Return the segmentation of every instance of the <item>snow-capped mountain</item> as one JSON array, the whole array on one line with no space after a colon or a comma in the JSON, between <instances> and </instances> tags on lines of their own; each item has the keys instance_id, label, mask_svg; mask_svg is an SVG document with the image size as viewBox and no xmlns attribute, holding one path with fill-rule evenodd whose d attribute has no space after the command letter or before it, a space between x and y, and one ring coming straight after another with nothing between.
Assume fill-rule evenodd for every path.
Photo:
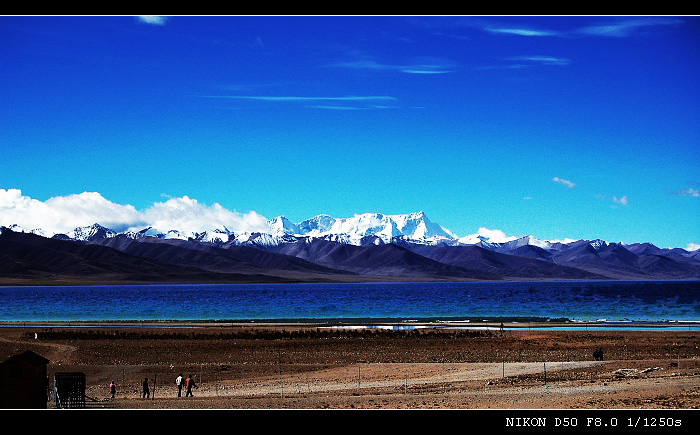
<instances>
[{"instance_id":1,"label":"snow-capped mountain","mask_svg":"<svg viewBox=\"0 0 700 435\"><path fill-rule=\"evenodd\" d=\"M67 236L74 240L85 241L89 241L93 239L102 238L108 238L115 237L118 233L111 229L104 227L97 223L90 226L76 228L68 233Z\"/></svg>"},{"instance_id":2,"label":"snow-capped mountain","mask_svg":"<svg viewBox=\"0 0 700 435\"><path fill-rule=\"evenodd\" d=\"M337 219L327 215L320 215L296 224L293 223L283 216L269 220L270 234L278 236L282 234L297 236L331 239L341 238L346 243L357 245L362 244L363 239L369 236L376 236L384 242L389 244L395 237L404 237L415 241L432 242L441 239L457 239L453 233L428 219L423 211L417 213L390 215L375 213L358 214L350 218L343 218Z\"/></svg>"},{"instance_id":3,"label":"snow-capped mountain","mask_svg":"<svg viewBox=\"0 0 700 435\"><path fill-rule=\"evenodd\" d=\"M301 234L310 235L317 235L329 232L335 223L336 219L330 216L325 214L321 214L314 217L301 222L297 224L298 230Z\"/></svg>"},{"instance_id":4,"label":"snow-capped mountain","mask_svg":"<svg viewBox=\"0 0 700 435\"><path fill-rule=\"evenodd\" d=\"M225 227L221 229L215 229L211 231L206 231L198 233L193 234L192 239L199 242L205 242L219 244L228 242L232 233Z\"/></svg>"},{"instance_id":5,"label":"snow-capped mountain","mask_svg":"<svg viewBox=\"0 0 700 435\"><path fill-rule=\"evenodd\" d=\"M597 251L606 247L609 246L609 243L603 240L597 239L590 242L590 246Z\"/></svg>"},{"instance_id":6,"label":"snow-capped mountain","mask_svg":"<svg viewBox=\"0 0 700 435\"><path fill-rule=\"evenodd\" d=\"M138 231L129 231L122 233L124 235L129 238L136 240L139 240L145 237L152 237L162 239L160 238L165 238L165 234L151 227L147 227L142 230Z\"/></svg>"},{"instance_id":7,"label":"snow-capped mountain","mask_svg":"<svg viewBox=\"0 0 700 435\"><path fill-rule=\"evenodd\" d=\"M301 234L298 225L293 223L283 216L278 216L278 217L268 220L267 223L270 229L270 234L277 235L284 235L282 234L294 235Z\"/></svg>"},{"instance_id":8,"label":"snow-capped mountain","mask_svg":"<svg viewBox=\"0 0 700 435\"><path fill-rule=\"evenodd\" d=\"M179 240L211 244L219 246L242 245L265 248L271 248L300 241L310 242L316 240L359 246L393 244L405 247L411 245L440 246L473 246L511 255L547 258L556 253L577 246L587 246L597 252L603 252L618 247L625 248L637 254L656 254L696 259L700 257L697 252L690 252L680 248L662 249L647 243L625 245L621 243L610 243L601 239L552 241L543 240L529 235L515 239L494 232L494 236L475 234L459 237L449 230L432 221L422 212L390 215L378 213L357 214L348 218L335 218L326 214L321 214L300 222L292 222L283 215L267 220L264 231L245 231L231 230L224 226L203 231L184 231L180 229L148 227L119 232L96 223L90 226L78 227L65 234L48 234L40 229L27 230L16 224L4 227L14 232L32 233L40 236L88 242L96 240L121 236L136 240L147 238Z\"/></svg>"},{"instance_id":9,"label":"snow-capped mountain","mask_svg":"<svg viewBox=\"0 0 700 435\"><path fill-rule=\"evenodd\" d=\"M96 223L90 226L78 227L65 234L47 234L39 229L28 231L17 225L7 227L14 232L29 232L47 237L65 238L80 241L89 241L121 235L138 241L146 237L191 241L220 245L229 244L267 247L304 240L319 239L332 242L359 246L371 244L406 243L440 246L474 245L493 250L508 250L527 245L532 245L546 249L552 248L554 244L529 236L504 243L500 240L496 241L481 235L471 235L460 238L449 230L430 220L424 212L389 215L378 213L357 214L349 218L335 218L325 214L321 214L295 224L283 215L270 219L266 223L266 230L254 232L230 230L226 227L216 228L204 231L184 231L180 229L148 227L141 229L131 229L121 233Z\"/></svg>"},{"instance_id":10,"label":"snow-capped mountain","mask_svg":"<svg viewBox=\"0 0 700 435\"><path fill-rule=\"evenodd\" d=\"M97 223L50 236L40 229L27 230L18 225L0 226L0 255L10 256L4 270L21 276L65 264L74 264L75 255L87 255L85 264L93 264L96 246L112 249L100 252L100 259L121 264L131 273L136 263L146 268L134 276L147 277L155 270L162 270L166 277L179 273L192 273L204 280L219 280L215 277L206 278L206 273L253 273L253 283L269 273L283 280L292 279L290 274L301 274L301 280L318 273L323 274L315 278L324 281L349 273L374 279L378 276L412 277L416 279L534 279L700 279L700 251L688 251L681 248L663 249L648 243L625 244L608 242L602 239L549 241L530 236L508 238L501 232L480 228L478 234L460 237L428 219L424 212L396 215L373 213L358 214L348 218L335 218L324 214L296 223L281 215L269 220L257 231L230 229L223 226L197 231L151 226L118 232ZM59 260L63 249L71 261L51 261L50 257L25 255L40 246L46 246ZM140 258L135 262L115 255L114 250ZM76 277L90 269L86 266L75 269ZM75 244L94 245L86 251ZM16 248L25 242L32 248ZM177 269L168 269L164 264L176 265ZM183 268L195 267L203 269L196 271ZM3 269L0 261L0 279Z\"/></svg>"},{"instance_id":11,"label":"snow-capped mountain","mask_svg":"<svg viewBox=\"0 0 700 435\"><path fill-rule=\"evenodd\" d=\"M525 236L515 240L509 241L501 244L500 246L508 249L512 249L517 248L528 245L538 247L544 249L552 249L552 243L538 239L532 236Z\"/></svg>"},{"instance_id":12,"label":"snow-capped mountain","mask_svg":"<svg viewBox=\"0 0 700 435\"><path fill-rule=\"evenodd\" d=\"M6 228L11 231L16 232L29 233L38 235L44 237L50 237L54 234L48 234L43 230L39 228L31 229L33 230L28 230L16 224L12 224L11 226L5 227L0 226L0 235L2 232L2 228Z\"/></svg>"},{"instance_id":13,"label":"snow-capped mountain","mask_svg":"<svg viewBox=\"0 0 700 435\"><path fill-rule=\"evenodd\" d=\"M280 232L276 232L273 234L258 232L245 232L230 236L229 241L231 244L238 245L265 247L277 246L283 244L297 242L299 239L291 235Z\"/></svg>"}]
</instances>

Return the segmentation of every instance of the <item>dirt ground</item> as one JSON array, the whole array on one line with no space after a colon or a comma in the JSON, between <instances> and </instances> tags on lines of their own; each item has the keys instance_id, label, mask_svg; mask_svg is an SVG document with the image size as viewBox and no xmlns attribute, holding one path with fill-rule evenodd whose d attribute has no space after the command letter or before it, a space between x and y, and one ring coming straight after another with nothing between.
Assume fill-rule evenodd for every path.
<instances>
[{"instance_id":1,"label":"dirt ground","mask_svg":"<svg viewBox=\"0 0 700 435\"><path fill-rule=\"evenodd\" d=\"M0 361L30 349L49 360L48 373L51 387L55 372L83 372L86 376L86 407L117 409L681 409L700 409L700 333L688 331L603 331L511 330L508 324L505 330L420 329L404 330L361 329L335 329L322 325L300 324L279 325L233 324L179 325L100 326L80 325L45 327L17 325L0 329ZM194 377L193 397L178 397L174 379L180 374ZM148 377L151 397L141 398L141 382ZM109 398L109 381L117 383L116 398ZM604 361L595 361L592 351L603 348ZM55 402L49 402L47 408L55 408Z\"/></svg>"}]
</instances>

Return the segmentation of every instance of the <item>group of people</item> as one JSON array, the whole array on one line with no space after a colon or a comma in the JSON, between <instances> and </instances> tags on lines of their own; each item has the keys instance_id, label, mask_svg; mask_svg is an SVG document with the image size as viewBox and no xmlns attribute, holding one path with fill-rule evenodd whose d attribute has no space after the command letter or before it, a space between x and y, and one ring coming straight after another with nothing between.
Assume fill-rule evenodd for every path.
<instances>
[{"instance_id":1,"label":"group of people","mask_svg":"<svg viewBox=\"0 0 700 435\"><path fill-rule=\"evenodd\" d=\"M185 397L193 397L192 390L193 387L197 387L191 375L184 379L181 373L176 379L176 383L178 391L178 397L181 397L181 392L184 385L186 392Z\"/></svg>"},{"instance_id":2,"label":"group of people","mask_svg":"<svg viewBox=\"0 0 700 435\"><path fill-rule=\"evenodd\" d=\"M182 397L182 392L183 386L186 391L185 397L193 397L192 389L197 387L193 378L191 375L186 378L185 379L181 373L175 380L177 388L177 397ZM148 378L145 377L141 385L142 389L141 398L151 398ZM116 385L113 379L109 386L110 395L111 399L114 399L116 394Z\"/></svg>"}]
</instances>

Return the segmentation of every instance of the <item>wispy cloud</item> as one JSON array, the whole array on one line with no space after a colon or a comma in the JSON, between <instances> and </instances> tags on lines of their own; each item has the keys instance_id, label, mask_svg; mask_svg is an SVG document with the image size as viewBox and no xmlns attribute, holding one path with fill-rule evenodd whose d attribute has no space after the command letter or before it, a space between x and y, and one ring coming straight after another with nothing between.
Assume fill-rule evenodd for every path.
<instances>
[{"instance_id":1,"label":"wispy cloud","mask_svg":"<svg viewBox=\"0 0 700 435\"><path fill-rule=\"evenodd\" d=\"M154 25L158 25L162 26L166 24L167 17L163 16L137 16L137 19L141 22Z\"/></svg>"},{"instance_id":2,"label":"wispy cloud","mask_svg":"<svg viewBox=\"0 0 700 435\"><path fill-rule=\"evenodd\" d=\"M527 37L564 37L579 36L610 37L628 37L636 34L643 30L657 26L679 25L683 22L680 18L672 17L619 17L603 22L582 27L568 30L557 31L548 29L541 29L519 25L509 26L481 23L481 29L492 34L511 35Z\"/></svg>"},{"instance_id":3,"label":"wispy cloud","mask_svg":"<svg viewBox=\"0 0 700 435\"><path fill-rule=\"evenodd\" d=\"M688 187L684 189L674 192L674 195L682 196L699 197L700 197L700 190Z\"/></svg>"},{"instance_id":4,"label":"wispy cloud","mask_svg":"<svg viewBox=\"0 0 700 435\"><path fill-rule=\"evenodd\" d=\"M551 180L553 181L567 187L567 188L571 188L575 187L575 183L572 182L568 180L557 177L555 177Z\"/></svg>"},{"instance_id":5,"label":"wispy cloud","mask_svg":"<svg viewBox=\"0 0 700 435\"><path fill-rule=\"evenodd\" d=\"M409 68L399 70L404 73L413 74L446 74L452 72L452 71L437 69L432 69L426 68L420 69L413 67Z\"/></svg>"},{"instance_id":6,"label":"wispy cloud","mask_svg":"<svg viewBox=\"0 0 700 435\"><path fill-rule=\"evenodd\" d=\"M207 96L211 98L230 99L269 102L274 104L279 103L295 103L304 104L308 107L318 109L344 111L365 110L396 108L388 104L397 100L397 98L389 96L346 96L338 97L316 96L257 96L223 95L221 96ZM309 104L311 103L320 103L318 104Z\"/></svg>"},{"instance_id":7,"label":"wispy cloud","mask_svg":"<svg viewBox=\"0 0 700 435\"><path fill-rule=\"evenodd\" d=\"M529 55L525 56L515 56L502 59L505 64L497 65L490 65L481 67L477 69L484 70L515 69L519 69L528 68L536 66L564 66L569 65L573 62L568 58L542 55L541 55Z\"/></svg>"},{"instance_id":8,"label":"wispy cloud","mask_svg":"<svg viewBox=\"0 0 700 435\"><path fill-rule=\"evenodd\" d=\"M506 34L522 36L556 36L560 34L557 32L545 30L539 30L527 28L520 28L488 27L484 27L483 30L491 33Z\"/></svg>"},{"instance_id":9,"label":"wispy cloud","mask_svg":"<svg viewBox=\"0 0 700 435\"><path fill-rule=\"evenodd\" d=\"M376 62L374 59L363 58L344 62L338 62L328 65L332 67L361 70L382 71L394 71L409 74L446 74L454 71L455 65L451 62L440 59L430 58L420 58L408 64L387 64Z\"/></svg>"},{"instance_id":10,"label":"wispy cloud","mask_svg":"<svg viewBox=\"0 0 700 435\"><path fill-rule=\"evenodd\" d=\"M608 197L604 195L599 194L594 197L602 201L611 201L617 204L619 204L623 206L627 206L628 204L628 199L626 195L618 198L617 196ZM613 205L610 206L613 208L617 208L617 206Z\"/></svg>"},{"instance_id":11,"label":"wispy cloud","mask_svg":"<svg viewBox=\"0 0 700 435\"><path fill-rule=\"evenodd\" d=\"M685 249L688 251L695 251L700 249L700 244L690 243L689 243Z\"/></svg>"},{"instance_id":12,"label":"wispy cloud","mask_svg":"<svg viewBox=\"0 0 700 435\"><path fill-rule=\"evenodd\" d=\"M354 96L332 97L295 96L207 96L210 98L236 99L245 100L252 100L274 102L302 102L325 101L392 101L397 99L395 97L387 96Z\"/></svg>"},{"instance_id":13,"label":"wispy cloud","mask_svg":"<svg viewBox=\"0 0 700 435\"><path fill-rule=\"evenodd\" d=\"M630 36L636 33L641 29L654 26L669 25L679 25L682 21L676 18L656 17L642 17L638 18L628 19L609 24L602 24L589 26L578 29L576 33L596 36L613 37L625 37Z\"/></svg>"},{"instance_id":14,"label":"wispy cloud","mask_svg":"<svg viewBox=\"0 0 700 435\"><path fill-rule=\"evenodd\" d=\"M349 111L354 110L362 110L383 109L389 109L396 108L396 106L379 105L359 106L345 106L323 105L312 105L307 107L318 109L329 110Z\"/></svg>"},{"instance_id":15,"label":"wispy cloud","mask_svg":"<svg viewBox=\"0 0 700 435\"><path fill-rule=\"evenodd\" d=\"M525 62L529 62L546 65L556 65L560 66L567 65L571 64L571 60L566 58L550 56L536 55L531 56L518 56L507 59L511 61Z\"/></svg>"}]
</instances>

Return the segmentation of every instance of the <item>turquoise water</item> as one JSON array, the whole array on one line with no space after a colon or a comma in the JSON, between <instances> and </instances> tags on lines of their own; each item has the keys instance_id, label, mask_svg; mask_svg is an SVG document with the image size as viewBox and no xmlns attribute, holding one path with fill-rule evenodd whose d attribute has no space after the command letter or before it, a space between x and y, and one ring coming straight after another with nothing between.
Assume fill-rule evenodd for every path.
<instances>
[{"instance_id":1,"label":"turquoise water","mask_svg":"<svg viewBox=\"0 0 700 435\"><path fill-rule=\"evenodd\" d=\"M96 286L84 287L0 287L0 321L10 322L117 321L252 321L275 320L304 321L329 320L397 321L416 320L472 320L494 319L529 320L564 319L579 321L594 321L598 320L643 322L700 321L700 281L558 281L551 282L425 283L374 283L328 284Z\"/></svg>"}]
</instances>

